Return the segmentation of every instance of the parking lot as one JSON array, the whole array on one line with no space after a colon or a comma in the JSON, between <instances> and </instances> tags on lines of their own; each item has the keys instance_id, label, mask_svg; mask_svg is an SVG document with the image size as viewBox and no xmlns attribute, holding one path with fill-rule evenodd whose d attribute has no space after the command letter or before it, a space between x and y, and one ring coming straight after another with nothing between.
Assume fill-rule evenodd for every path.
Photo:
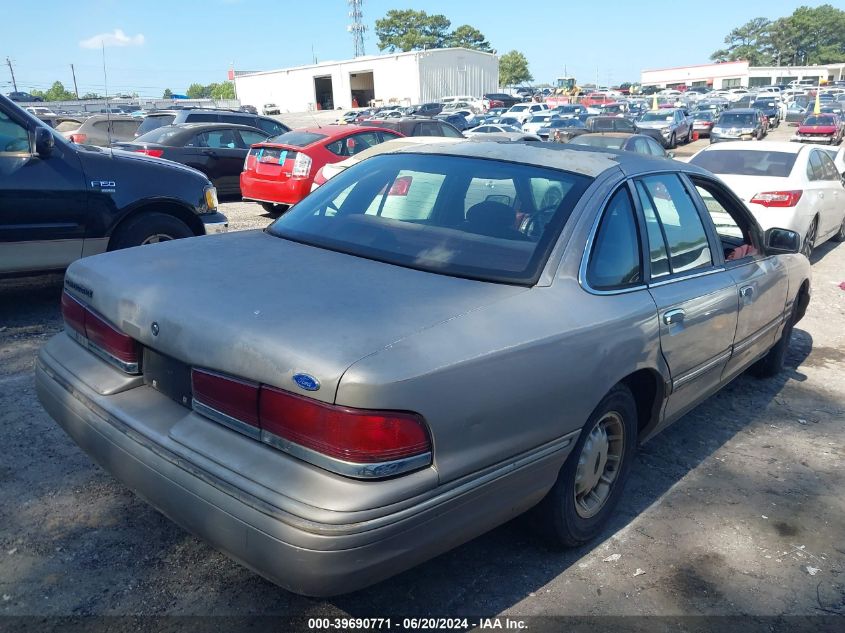
<instances>
[{"instance_id":1,"label":"parking lot","mask_svg":"<svg viewBox=\"0 0 845 633\"><path fill-rule=\"evenodd\" d=\"M281 615L370 617L396 615L483 616L510 615L845 615L845 469L841 468L845 450L845 245L828 242L813 253L813 296L806 317L795 330L785 372L770 381L743 376L640 449L620 510L600 539L580 549L552 550L532 532L528 518L520 518L400 576L355 594L327 600L305 598L280 590L180 529L97 467L42 410L34 394L33 365L39 347L62 327L59 306L61 275L0 281L0 440L5 451L0 467L3 501L0 508L0 613L7 615ZM230 230L262 229L273 220L257 204L224 200L220 208L230 219ZM689 156L708 142L703 140L676 149L677 157ZM783 125L768 138L783 141L794 129Z\"/></svg>"}]
</instances>

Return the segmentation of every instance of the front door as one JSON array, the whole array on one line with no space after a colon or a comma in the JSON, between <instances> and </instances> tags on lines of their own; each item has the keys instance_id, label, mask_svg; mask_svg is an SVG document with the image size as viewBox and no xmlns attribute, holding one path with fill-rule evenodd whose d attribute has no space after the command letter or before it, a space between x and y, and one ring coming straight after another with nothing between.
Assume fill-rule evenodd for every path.
<instances>
[{"instance_id":1,"label":"front door","mask_svg":"<svg viewBox=\"0 0 845 633\"><path fill-rule=\"evenodd\" d=\"M703 209L711 219L725 260L725 266L736 284L738 295L738 320L732 356L724 371L723 381L733 378L755 360L765 354L774 343L783 322L788 290L788 273L781 258L763 255L759 235L755 238L749 228L753 223L747 210L730 192L714 181L693 176L692 180L703 205Z\"/></svg>"},{"instance_id":2,"label":"front door","mask_svg":"<svg viewBox=\"0 0 845 633\"><path fill-rule=\"evenodd\" d=\"M717 389L721 382L721 374L730 357L737 321L737 290L733 278L723 267L721 258L714 254L710 237L690 191L676 174L660 174L640 178L635 183L645 222L649 248L649 289L658 310L662 353L671 373L672 391L667 401L664 417L665 425L680 416Z\"/></svg>"},{"instance_id":3,"label":"front door","mask_svg":"<svg viewBox=\"0 0 845 633\"><path fill-rule=\"evenodd\" d=\"M0 104L0 273L37 271L63 268L81 256L86 226L87 206L85 177L76 152L58 139L52 154L42 159L34 153L34 130L37 123L31 121L14 108Z\"/></svg>"}]
</instances>

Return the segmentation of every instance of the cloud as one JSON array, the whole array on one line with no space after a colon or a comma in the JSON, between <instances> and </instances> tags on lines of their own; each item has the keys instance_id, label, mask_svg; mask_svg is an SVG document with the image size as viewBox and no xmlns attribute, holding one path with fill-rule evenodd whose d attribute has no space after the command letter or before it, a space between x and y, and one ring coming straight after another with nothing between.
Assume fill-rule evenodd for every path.
<instances>
[{"instance_id":1,"label":"cloud","mask_svg":"<svg viewBox=\"0 0 845 633\"><path fill-rule=\"evenodd\" d=\"M89 49L98 49L102 46L111 47L142 46L145 41L144 35L140 33L133 36L127 36L122 29L115 29L113 33L102 33L80 41L79 47Z\"/></svg>"}]
</instances>

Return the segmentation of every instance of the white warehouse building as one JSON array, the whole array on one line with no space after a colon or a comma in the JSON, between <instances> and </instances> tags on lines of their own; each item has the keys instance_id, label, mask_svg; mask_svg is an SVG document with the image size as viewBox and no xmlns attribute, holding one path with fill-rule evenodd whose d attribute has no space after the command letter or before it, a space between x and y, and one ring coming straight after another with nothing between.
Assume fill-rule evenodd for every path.
<instances>
[{"instance_id":1,"label":"white warehouse building","mask_svg":"<svg viewBox=\"0 0 845 633\"><path fill-rule=\"evenodd\" d=\"M342 61L334 61L284 69L251 73L234 72L235 91L241 104L255 106L260 112L265 104L274 103L283 112L297 112L320 109L363 107L374 101L378 104L396 103L406 105L438 100L444 96L459 95L480 96L497 90L499 74L498 57L494 54L461 48L446 48L368 56Z\"/></svg>"},{"instance_id":2,"label":"white warehouse building","mask_svg":"<svg viewBox=\"0 0 845 633\"><path fill-rule=\"evenodd\" d=\"M676 88L682 85L689 87L709 87L717 90L738 87L757 87L780 84L787 84L792 81L803 80L812 80L817 82L834 81L845 79L845 63L808 66L778 66L760 67L750 66L747 61L736 61L659 69L641 70L641 82L643 86L657 86L663 88Z\"/></svg>"}]
</instances>

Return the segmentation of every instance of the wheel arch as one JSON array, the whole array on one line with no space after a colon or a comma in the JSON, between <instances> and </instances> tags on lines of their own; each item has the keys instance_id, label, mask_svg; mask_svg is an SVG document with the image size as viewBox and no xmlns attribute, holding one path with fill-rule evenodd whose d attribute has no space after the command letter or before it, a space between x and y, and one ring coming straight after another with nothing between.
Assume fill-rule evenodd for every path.
<instances>
[{"instance_id":1,"label":"wheel arch","mask_svg":"<svg viewBox=\"0 0 845 633\"><path fill-rule=\"evenodd\" d=\"M666 391L665 383L662 376L655 368L642 368L628 375L618 382L628 387L632 394L636 403L638 422L638 436L640 440L650 435L660 422L660 414Z\"/></svg>"},{"instance_id":2,"label":"wheel arch","mask_svg":"<svg viewBox=\"0 0 845 633\"><path fill-rule=\"evenodd\" d=\"M124 226L137 217L146 213L162 213L173 216L186 224L196 236L205 235L205 230L202 222L196 213L182 203L171 200L151 200L131 209L114 225L108 233L109 243L107 250L112 250L112 239Z\"/></svg>"}]
</instances>

